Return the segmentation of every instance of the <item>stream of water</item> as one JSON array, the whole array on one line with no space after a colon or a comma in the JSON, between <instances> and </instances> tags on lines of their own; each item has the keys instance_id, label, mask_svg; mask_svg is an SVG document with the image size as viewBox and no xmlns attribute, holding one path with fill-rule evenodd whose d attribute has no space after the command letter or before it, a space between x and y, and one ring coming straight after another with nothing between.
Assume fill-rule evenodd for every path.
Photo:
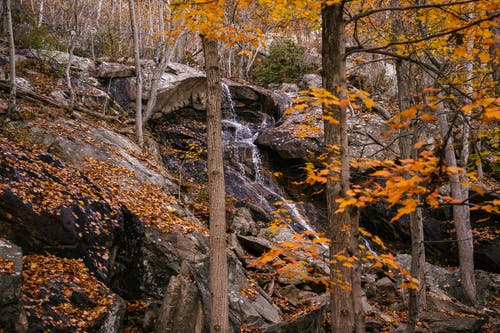
<instances>
[{"instance_id":1,"label":"stream of water","mask_svg":"<svg viewBox=\"0 0 500 333\"><path fill-rule=\"evenodd\" d=\"M296 204L290 202L285 196L272 175L266 176L262 168L262 162L261 155L258 148L254 143L257 138L259 129L273 125L268 122L268 117L262 117L263 121L254 128L242 120L238 118L237 111L234 104L229 87L224 83L222 83L223 95L229 110L224 114L222 122L223 128L223 142L225 151L231 156L231 164L236 167L241 174L247 179L243 181L257 189L249 199L256 200L256 204L261 206L268 210L278 208L273 204L276 202L282 202L281 206L287 210L292 222L288 225L296 232L301 232L305 230L313 230L307 222L307 218L300 213Z\"/></svg>"}]
</instances>

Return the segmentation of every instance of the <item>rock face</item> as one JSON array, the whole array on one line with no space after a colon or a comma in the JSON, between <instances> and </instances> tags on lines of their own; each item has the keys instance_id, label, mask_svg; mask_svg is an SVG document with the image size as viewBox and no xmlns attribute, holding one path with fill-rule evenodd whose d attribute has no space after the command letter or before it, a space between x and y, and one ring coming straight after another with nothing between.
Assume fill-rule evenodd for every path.
<instances>
[{"instance_id":1,"label":"rock face","mask_svg":"<svg viewBox=\"0 0 500 333\"><path fill-rule=\"evenodd\" d=\"M126 78L136 76L135 67L117 63L113 63L102 61L97 65L96 72L96 77L103 79Z\"/></svg>"},{"instance_id":2,"label":"rock face","mask_svg":"<svg viewBox=\"0 0 500 333\"><path fill-rule=\"evenodd\" d=\"M420 319L430 328L432 332L441 333L477 333L482 332L482 325L486 322L484 319L472 316L454 315L436 312L428 313L430 312L425 312L421 314Z\"/></svg>"},{"instance_id":3,"label":"rock face","mask_svg":"<svg viewBox=\"0 0 500 333\"><path fill-rule=\"evenodd\" d=\"M324 333L323 325L324 313L327 307L323 306L315 310L300 316L297 318L289 322L273 325L264 330L264 333L301 333L305 332L318 333Z\"/></svg>"},{"instance_id":4,"label":"rock face","mask_svg":"<svg viewBox=\"0 0 500 333\"><path fill-rule=\"evenodd\" d=\"M22 333L27 332L28 326L26 315L21 302L22 266L23 266L22 257L22 252L21 248L5 239L0 238L0 331Z\"/></svg>"},{"instance_id":5,"label":"rock face","mask_svg":"<svg viewBox=\"0 0 500 333\"><path fill-rule=\"evenodd\" d=\"M114 231L123 227L123 217L114 213L107 203L98 199L100 195L99 191L91 192L87 195L79 195L78 190L68 195L73 202L64 205L54 197L44 194L45 189L51 194L60 193L56 190L70 185L65 181L72 181L74 186L91 189L94 185L73 170L68 172L68 166L61 161L48 154L23 151L19 148L11 151L4 144L0 153L4 162L0 165L0 182L7 185L4 191L0 191L0 234L18 244L28 251L42 252L47 251L66 256L84 258L87 264L100 278L104 279L108 277L111 260L108 249L102 247L102 244L113 244ZM31 200L40 203L44 200L53 200L50 205L54 205L50 211L41 210L37 204L31 204ZM31 192L30 187L39 188L40 192ZM34 197L29 200L26 196L30 193ZM33 167L41 168L36 172Z\"/></svg>"},{"instance_id":6,"label":"rock face","mask_svg":"<svg viewBox=\"0 0 500 333\"><path fill-rule=\"evenodd\" d=\"M197 287L194 283L190 281L189 268L185 263L180 274L171 278L165 293L166 295L160 310L160 315L157 322L155 331L159 333L202 333L204 321L203 319L203 312L201 296Z\"/></svg>"},{"instance_id":7,"label":"rock face","mask_svg":"<svg viewBox=\"0 0 500 333\"><path fill-rule=\"evenodd\" d=\"M188 106L198 109L204 109L206 84L206 77L204 73L191 67L182 64L174 63L170 63L166 71L162 75L159 83L157 99L152 117L153 119ZM102 69L101 78L109 80L110 92L114 99L125 109L130 108L136 99L135 84L135 79L129 77L129 69L114 64L111 69L109 65L98 67ZM144 82L145 86L144 97L146 101L149 97L149 91L154 70L154 66L151 62L144 65Z\"/></svg>"}]
</instances>

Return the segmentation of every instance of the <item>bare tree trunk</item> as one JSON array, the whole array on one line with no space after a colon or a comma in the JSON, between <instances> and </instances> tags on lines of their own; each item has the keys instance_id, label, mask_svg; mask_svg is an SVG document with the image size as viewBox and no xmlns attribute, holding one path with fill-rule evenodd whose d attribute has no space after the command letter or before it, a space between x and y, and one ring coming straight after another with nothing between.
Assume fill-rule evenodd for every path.
<instances>
[{"instance_id":1,"label":"bare tree trunk","mask_svg":"<svg viewBox=\"0 0 500 333\"><path fill-rule=\"evenodd\" d=\"M143 148L144 142L143 134L142 111L142 75L140 54L138 33L135 15L134 0L129 0L129 11L130 15L131 27L133 34L134 52L136 72L136 113L135 117L136 135L139 146Z\"/></svg>"},{"instance_id":2,"label":"bare tree trunk","mask_svg":"<svg viewBox=\"0 0 500 333\"><path fill-rule=\"evenodd\" d=\"M474 271L474 261L473 238L471 226L470 222L469 209L467 205L453 205L453 215L456 232L459 254L459 258L461 277L461 283L466 301L472 304L477 304L476 285ZM447 166L457 167L457 162L447 114L441 102L438 117L438 122L444 146L444 158ZM453 173L449 175L452 198L461 202L466 200L468 196L464 196L464 189L461 183L460 174Z\"/></svg>"},{"instance_id":3,"label":"bare tree trunk","mask_svg":"<svg viewBox=\"0 0 500 333\"><path fill-rule=\"evenodd\" d=\"M5 9L4 13L7 19L7 26L9 45L9 70L10 88L9 101L7 113L7 119L12 119L14 115L17 111L16 98L16 72L15 68L16 64L15 57L15 48L12 19L11 0L4 0Z\"/></svg>"},{"instance_id":4,"label":"bare tree trunk","mask_svg":"<svg viewBox=\"0 0 500 333\"><path fill-rule=\"evenodd\" d=\"M336 145L340 147L340 183L329 178L326 185L327 205L329 224L329 236L331 240L330 255L332 262L331 267L332 281L338 277L335 272L339 272L345 284L350 285L351 291L335 283L331 287L331 295L332 329L333 333L364 332L364 316L361 305L360 267L349 268L336 260L336 255L343 253L348 256L356 255L358 247L358 216L356 210L349 209L342 213L336 213L338 206L336 199L346 196L350 186L349 158L347 132L347 111L345 106L338 106L334 116L339 120L339 124L335 124L325 121L325 146ZM342 3L324 7L322 11L322 36L323 48L322 52L323 82L324 87L333 94L338 95L340 99L346 99L345 26ZM328 152L330 164L338 159L338 155L331 150ZM324 108L324 113L330 116L331 110Z\"/></svg>"},{"instance_id":5,"label":"bare tree trunk","mask_svg":"<svg viewBox=\"0 0 500 333\"><path fill-rule=\"evenodd\" d=\"M218 52L218 42L213 39L202 38L207 78L207 130L209 195L210 251L210 278L211 312L210 333L229 333L228 313L228 278L226 248L226 226L225 193L222 147L221 100L221 77L220 58Z\"/></svg>"},{"instance_id":6,"label":"bare tree trunk","mask_svg":"<svg viewBox=\"0 0 500 333\"><path fill-rule=\"evenodd\" d=\"M75 102L75 94L71 81L71 66L73 59L75 30L71 30L70 33L70 42L68 50L68 62L65 69L66 83L70 97L68 108L67 112L69 116L72 116Z\"/></svg>"},{"instance_id":7,"label":"bare tree trunk","mask_svg":"<svg viewBox=\"0 0 500 333\"><path fill-rule=\"evenodd\" d=\"M179 36L176 41L172 47L168 47L165 42L162 44L161 57L160 61L157 65L154 71L152 79L148 102L144 113L143 120L143 124L146 124L153 114L157 99L158 93L158 89L159 83L163 74L171 61L172 56L175 49L179 40L184 36L185 32L182 32Z\"/></svg>"},{"instance_id":8,"label":"bare tree trunk","mask_svg":"<svg viewBox=\"0 0 500 333\"><path fill-rule=\"evenodd\" d=\"M44 0L39 0L38 16L37 19L36 26L39 27L41 26L43 22L44 10Z\"/></svg>"},{"instance_id":9,"label":"bare tree trunk","mask_svg":"<svg viewBox=\"0 0 500 333\"><path fill-rule=\"evenodd\" d=\"M422 214L420 207L410 214L411 248L412 256L410 273L420 281L419 286L417 290L413 289L409 290L408 316L407 320L406 333L414 333L418 317L419 312L426 307L425 280L425 253ZM411 95L416 92L411 86L413 72L409 63L398 60L396 66L399 108L400 112L410 108L412 106ZM401 130L399 139L400 153L402 159L416 157L412 150L413 145L419 140L412 125L408 127ZM396 31L401 31L403 22L399 22Z\"/></svg>"}]
</instances>

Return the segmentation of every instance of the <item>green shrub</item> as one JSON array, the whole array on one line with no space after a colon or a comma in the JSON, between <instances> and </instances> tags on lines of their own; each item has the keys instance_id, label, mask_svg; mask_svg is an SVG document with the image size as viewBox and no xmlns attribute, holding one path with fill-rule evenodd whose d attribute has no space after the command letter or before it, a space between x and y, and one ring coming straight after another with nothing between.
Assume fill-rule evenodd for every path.
<instances>
[{"instance_id":1,"label":"green shrub","mask_svg":"<svg viewBox=\"0 0 500 333\"><path fill-rule=\"evenodd\" d=\"M281 83L285 82L290 83L298 83L304 74L311 70L313 68L306 62L305 55L305 48L297 45L296 42L290 39L285 39L283 40L276 40L271 44L268 57L259 62L256 62L252 70L252 75L255 81L261 84L267 85L271 83Z\"/></svg>"}]
</instances>

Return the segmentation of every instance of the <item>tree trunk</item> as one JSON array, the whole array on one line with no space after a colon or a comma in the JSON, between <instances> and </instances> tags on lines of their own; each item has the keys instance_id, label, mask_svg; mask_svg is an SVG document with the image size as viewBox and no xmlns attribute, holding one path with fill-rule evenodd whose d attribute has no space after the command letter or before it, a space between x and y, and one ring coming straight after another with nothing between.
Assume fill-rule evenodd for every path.
<instances>
[{"instance_id":1,"label":"tree trunk","mask_svg":"<svg viewBox=\"0 0 500 333\"><path fill-rule=\"evenodd\" d=\"M13 29L12 17L11 0L5 0L5 13L7 21L7 26L9 46L9 70L10 88L9 101L7 113L7 119L12 119L14 115L17 111L16 98L16 72L15 68L16 64L15 57L15 47Z\"/></svg>"},{"instance_id":2,"label":"tree trunk","mask_svg":"<svg viewBox=\"0 0 500 333\"><path fill-rule=\"evenodd\" d=\"M72 85L71 78L71 65L73 60L73 56L75 45L75 39L78 29L79 22L78 21L78 0L74 0L72 5L74 24L71 28L71 19L70 22L69 35L68 58L68 62L65 69L66 82L70 97L70 99L67 112L69 116L73 116L74 109L76 96Z\"/></svg>"},{"instance_id":3,"label":"tree trunk","mask_svg":"<svg viewBox=\"0 0 500 333\"><path fill-rule=\"evenodd\" d=\"M143 134L142 115L142 73L140 59L139 39L138 35L138 31L136 21L134 4L134 0L129 0L129 9L132 32L133 32L134 54L135 59L136 75L136 112L135 119L136 135L139 146L143 148L144 142Z\"/></svg>"},{"instance_id":4,"label":"tree trunk","mask_svg":"<svg viewBox=\"0 0 500 333\"><path fill-rule=\"evenodd\" d=\"M222 96L220 58L218 52L218 42L213 39L202 39L207 79L207 134L208 156L208 174L210 241L210 283L211 305L211 316L210 329L211 333L229 333L228 314L228 281L226 247L226 233L225 190L223 163L223 156L221 114L221 100Z\"/></svg>"},{"instance_id":5,"label":"tree trunk","mask_svg":"<svg viewBox=\"0 0 500 333\"><path fill-rule=\"evenodd\" d=\"M418 290L412 289L409 290L408 316L406 329L406 333L414 333L415 331L419 311L426 307L425 280L425 252L422 214L421 209L417 208L418 209L410 214L411 248L412 256L410 273L420 281ZM411 86L413 72L409 63L398 60L396 66L399 110L401 112L412 107L411 94L417 92ZM412 122L408 127L400 131L399 145L401 158L406 159L416 157L412 150L413 145L418 141L418 139ZM402 27L401 23L396 27L397 31Z\"/></svg>"},{"instance_id":6,"label":"tree trunk","mask_svg":"<svg viewBox=\"0 0 500 333\"><path fill-rule=\"evenodd\" d=\"M73 58L74 46L74 36L75 32L73 30L71 31L70 32L70 42L68 52L68 62L65 69L66 83L70 97L70 100L68 106L67 112L69 116L72 116L75 103L75 94L71 81L71 66Z\"/></svg>"},{"instance_id":7,"label":"tree trunk","mask_svg":"<svg viewBox=\"0 0 500 333\"><path fill-rule=\"evenodd\" d=\"M467 205L453 205L453 215L459 253L459 258L461 277L461 283L466 301L472 304L476 304L477 300L476 287L474 271L474 261L473 238L470 221L469 208ZM453 139L451 136L450 126L446 112L441 102L438 117L438 122L444 146L444 159L447 166L456 167L457 161L453 144ZM468 198L464 195L464 189L461 183L460 175L455 173L449 174L451 193L452 198L461 202Z\"/></svg>"},{"instance_id":8,"label":"tree trunk","mask_svg":"<svg viewBox=\"0 0 500 333\"><path fill-rule=\"evenodd\" d=\"M43 22L44 10L44 0L40 0L39 5L38 11L38 15L37 19L36 26L39 27L41 26Z\"/></svg>"},{"instance_id":9,"label":"tree trunk","mask_svg":"<svg viewBox=\"0 0 500 333\"><path fill-rule=\"evenodd\" d=\"M342 253L348 256L356 255L358 247L358 216L356 210L347 209L344 213L336 213L338 206L336 199L345 197L350 185L349 162L347 131L347 111L345 106L337 106L334 117L339 120L339 124L335 124L325 121L325 143L327 147L334 145L340 147L340 181L335 181L329 178L326 185L327 205L329 224L329 236L331 240L330 255L332 260L331 269L332 278L331 295L332 331L335 333L364 332L364 316L361 305L360 269L357 261L354 268L345 267L342 262L335 262L336 255ZM323 48L322 52L323 80L323 87L343 100L347 98L346 93L345 33L345 23L343 19L343 4L335 4L322 9L322 38ZM350 286L351 290L344 288L334 281L339 278L335 272L339 272L344 283ZM329 149L329 161L333 162L338 159L338 154ZM331 111L325 107L323 112L328 116Z\"/></svg>"},{"instance_id":10,"label":"tree trunk","mask_svg":"<svg viewBox=\"0 0 500 333\"><path fill-rule=\"evenodd\" d=\"M183 31L179 36L173 46L168 46L166 42L161 42L161 46L160 44L162 54L159 56L161 57L159 63L156 65L151 82L151 86L149 96L148 103L147 103L143 118L143 124L146 124L153 114L155 105L157 100L159 83L163 74L171 61L172 56L174 51L177 46L178 41L184 36L185 32Z\"/></svg>"}]
</instances>

